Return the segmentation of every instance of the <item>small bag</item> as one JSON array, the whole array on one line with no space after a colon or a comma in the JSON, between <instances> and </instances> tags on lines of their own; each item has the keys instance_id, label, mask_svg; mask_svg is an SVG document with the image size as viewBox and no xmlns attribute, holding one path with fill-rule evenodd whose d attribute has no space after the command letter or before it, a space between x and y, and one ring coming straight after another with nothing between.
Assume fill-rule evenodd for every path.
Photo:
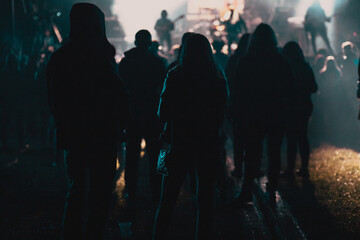
<instances>
[{"instance_id":1,"label":"small bag","mask_svg":"<svg viewBox=\"0 0 360 240\"><path fill-rule=\"evenodd\" d=\"M157 164L157 172L162 175L168 176L169 172L169 166L173 160L172 158L173 153L169 144L168 147L163 147L160 151Z\"/></svg>"},{"instance_id":2,"label":"small bag","mask_svg":"<svg viewBox=\"0 0 360 240\"><path fill-rule=\"evenodd\" d=\"M157 167L157 172L162 175L168 176L169 174L169 168L171 173L171 164L172 166L174 160L173 153L173 149L171 144L172 142L173 132L173 128L172 124L170 124L170 128L168 123L166 123L164 129L163 133L161 135L160 140L162 144L158 158Z\"/></svg>"}]
</instances>

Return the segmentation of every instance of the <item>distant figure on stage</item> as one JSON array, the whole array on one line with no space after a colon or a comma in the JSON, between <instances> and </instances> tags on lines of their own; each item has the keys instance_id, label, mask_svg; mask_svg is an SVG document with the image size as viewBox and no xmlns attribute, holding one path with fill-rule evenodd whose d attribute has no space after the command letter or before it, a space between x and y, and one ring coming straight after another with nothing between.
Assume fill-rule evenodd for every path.
<instances>
[{"instance_id":1,"label":"distant figure on stage","mask_svg":"<svg viewBox=\"0 0 360 240\"><path fill-rule=\"evenodd\" d=\"M315 0L313 4L309 7L305 16L305 21L304 26L306 33L310 33L311 37L311 41L313 49L314 55L318 54L317 53L316 42L316 37L318 34L321 36L330 52L333 53L327 34L327 30L325 24L325 22L330 22L331 18L326 16L324 9L321 6L319 1Z\"/></svg>"},{"instance_id":2,"label":"distant figure on stage","mask_svg":"<svg viewBox=\"0 0 360 240\"><path fill-rule=\"evenodd\" d=\"M105 16L97 6L87 3L79 3L72 6L70 14L70 40L51 56L47 70L48 93L52 112L56 123L57 146L67 151L66 162L66 169L70 183L65 205L63 225L63 239L104 239L116 168L116 159L118 134L124 130L127 117L127 99L125 90L118 76L114 58L115 49L108 41L105 34Z\"/></svg>"},{"instance_id":3,"label":"distant figure on stage","mask_svg":"<svg viewBox=\"0 0 360 240\"><path fill-rule=\"evenodd\" d=\"M168 50L170 50L172 45L170 32L173 30L174 30L174 24L172 21L167 18L168 14L166 10L162 10L161 14L161 18L157 20L157 21L154 28L156 31L159 38L160 43L164 48L165 44L164 46L165 42Z\"/></svg>"}]
</instances>

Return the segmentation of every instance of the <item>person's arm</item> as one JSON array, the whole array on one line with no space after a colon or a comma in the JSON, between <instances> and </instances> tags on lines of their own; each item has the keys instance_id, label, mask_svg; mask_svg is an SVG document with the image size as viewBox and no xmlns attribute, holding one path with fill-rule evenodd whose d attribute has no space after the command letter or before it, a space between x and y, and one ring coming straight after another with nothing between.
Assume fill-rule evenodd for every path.
<instances>
[{"instance_id":1,"label":"person's arm","mask_svg":"<svg viewBox=\"0 0 360 240\"><path fill-rule=\"evenodd\" d=\"M162 124L163 124L169 121L171 117L173 108L173 100L172 100L174 92L172 90L173 86L173 75L172 71L170 71L167 76L164 83L163 88L160 99L160 101L158 109L158 115Z\"/></svg>"}]
</instances>

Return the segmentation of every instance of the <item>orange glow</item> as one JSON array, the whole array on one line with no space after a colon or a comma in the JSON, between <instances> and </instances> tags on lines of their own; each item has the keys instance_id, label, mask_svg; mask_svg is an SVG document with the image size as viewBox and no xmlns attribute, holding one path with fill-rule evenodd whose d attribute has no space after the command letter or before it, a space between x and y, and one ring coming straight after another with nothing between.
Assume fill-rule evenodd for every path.
<instances>
[{"instance_id":1,"label":"orange glow","mask_svg":"<svg viewBox=\"0 0 360 240\"><path fill-rule=\"evenodd\" d=\"M116 169L117 171L120 167L120 165L118 157L116 159Z\"/></svg>"}]
</instances>

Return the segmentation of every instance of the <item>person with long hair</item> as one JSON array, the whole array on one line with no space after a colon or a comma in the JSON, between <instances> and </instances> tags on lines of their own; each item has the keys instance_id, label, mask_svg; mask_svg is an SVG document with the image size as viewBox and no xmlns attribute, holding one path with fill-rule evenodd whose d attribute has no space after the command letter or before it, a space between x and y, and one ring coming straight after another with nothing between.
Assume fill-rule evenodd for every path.
<instances>
[{"instance_id":1,"label":"person with long hair","mask_svg":"<svg viewBox=\"0 0 360 240\"><path fill-rule=\"evenodd\" d=\"M153 235L154 240L164 239L176 202L180 189L188 172L196 170L197 178L197 189L196 198L198 203L196 227L196 239L211 239L212 207L212 194L216 169L216 161L219 161L220 149L220 129L223 120L227 99L227 85L226 81L217 68L209 41L202 34L193 34L184 43L180 57L179 65L169 72L164 85L158 113L162 122L172 125L171 143L173 151L172 166L173 171L169 171L169 175L163 177L161 198L155 219Z\"/></svg>"},{"instance_id":2,"label":"person with long hair","mask_svg":"<svg viewBox=\"0 0 360 240\"><path fill-rule=\"evenodd\" d=\"M293 91L293 76L290 66L284 58L278 51L277 46L277 40L274 32L270 26L266 24L260 24L253 33L248 51L246 54L239 59L236 80L232 86L237 95L232 97L232 103L235 110L235 119L241 119L244 121L245 137L245 167L244 180L241 193L234 202L235 205L241 205L245 203L252 202L252 188L254 180L259 170L261 161L264 136L268 136L267 146L268 152L268 178L267 191L271 200L275 201L275 193L277 186L281 162L280 153L282 138L284 132L287 114Z\"/></svg>"},{"instance_id":3,"label":"person with long hair","mask_svg":"<svg viewBox=\"0 0 360 240\"><path fill-rule=\"evenodd\" d=\"M70 40L52 55L48 65L47 72L48 93L52 112L56 126L57 147L67 152L65 165L70 183L65 205L63 224L63 239L103 239L106 227L116 168L116 148L119 137L125 126L128 113L126 92L118 76L114 57L115 50L106 38L105 29L105 18L103 13L96 5L85 3L73 4L70 14Z\"/></svg>"},{"instance_id":4,"label":"person with long hair","mask_svg":"<svg viewBox=\"0 0 360 240\"><path fill-rule=\"evenodd\" d=\"M287 168L284 173L286 177L293 177L294 173L297 150L298 145L301 159L301 169L296 173L304 177L309 177L308 169L308 165L310 154L310 147L307 134L308 122L313 109L313 105L311 99L311 94L315 93L318 88L315 79L314 73L312 69L305 59L303 52L298 43L294 42L288 42L283 49L283 54L288 61L292 69L295 79L295 97L293 106L291 108L291 118L288 123L286 131L287 135Z\"/></svg>"}]
</instances>

